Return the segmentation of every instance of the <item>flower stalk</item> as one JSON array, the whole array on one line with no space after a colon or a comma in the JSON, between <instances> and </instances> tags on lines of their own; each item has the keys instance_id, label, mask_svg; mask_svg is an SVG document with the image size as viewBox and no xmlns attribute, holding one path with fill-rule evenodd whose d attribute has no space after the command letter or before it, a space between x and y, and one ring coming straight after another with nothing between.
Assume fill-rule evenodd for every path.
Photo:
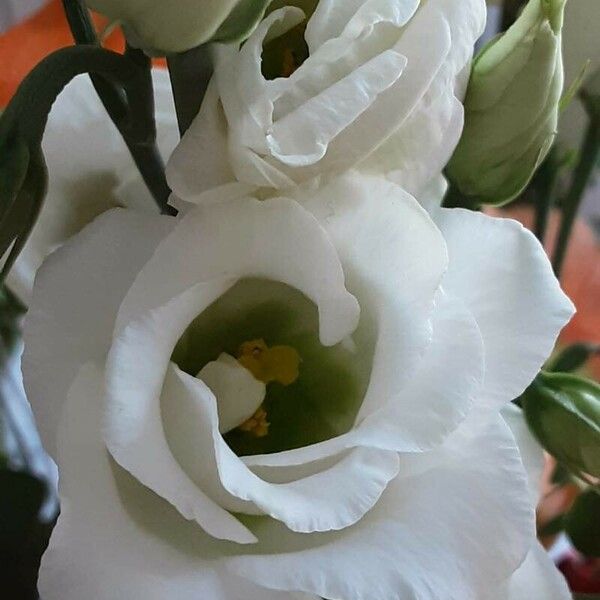
<instances>
[{"instance_id":1,"label":"flower stalk","mask_svg":"<svg viewBox=\"0 0 600 600\"><path fill-rule=\"evenodd\" d=\"M170 56L167 60L175 104L179 128L181 136L185 133L198 113L208 86L213 70L212 63L207 45L202 45L188 51Z\"/></svg>"},{"instance_id":2,"label":"flower stalk","mask_svg":"<svg viewBox=\"0 0 600 600\"><path fill-rule=\"evenodd\" d=\"M91 73L90 77L98 95L113 122L122 136L145 183L157 204L163 213L172 214L173 210L167 203L170 192L164 173L164 164L156 144L156 127L154 115L154 102L151 75L151 60L141 51L127 46L125 55L137 66L139 73L137 84L138 92L130 101L129 106L122 88L101 73ZM75 41L79 45L89 45L100 46L88 10L78 0L63 0L64 10ZM135 128L140 130L134 134L130 128Z\"/></svg>"},{"instance_id":3,"label":"flower stalk","mask_svg":"<svg viewBox=\"0 0 600 600\"><path fill-rule=\"evenodd\" d=\"M560 277L567 251L574 223L586 189L593 171L600 157L600 122L592 116L589 123L569 190L564 203L564 210L553 259L553 265L556 276Z\"/></svg>"}]
</instances>

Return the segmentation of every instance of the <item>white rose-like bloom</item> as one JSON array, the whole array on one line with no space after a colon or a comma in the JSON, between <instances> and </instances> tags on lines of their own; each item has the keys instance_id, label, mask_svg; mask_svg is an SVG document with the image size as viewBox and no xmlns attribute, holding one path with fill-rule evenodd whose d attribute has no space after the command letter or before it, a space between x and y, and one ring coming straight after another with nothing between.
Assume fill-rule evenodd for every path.
<instances>
[{"instance_id":1,"label":"white rose-like bloom","mask_svg":"<svg viewBox=\"0 0 600 600\"><path fill-rule=\"evenodd\" d=\"M417 197L448 162L459 140L463 125L463 98L469 73L474 44L485 26L485 0L320 0L306 26L305 37L309 56L290 76L267 80L261 70L267 44L304 21L304 12L291 6L271 12L240 49L232 45L215 45L215 74L198 115L172 157L167 170L169 184L176 195L187 199L215 187L238 182L235 189L267 188L283 190L314 177L339 173L356 166L366 172L383 173ZM290 50L287 61L294 60Z\"/></svg>"},{"instance_id":2,"label":"white rose-like bloom","mask_svg":"<svg viewBox=\"0 0 600 600\"><path fill-rule=\"evenodd\" d=\"M59 95L49 116L42 145L49 172L49 187L40 216L25 247L10 272L7 281L10 288L28 305L30 299L35 273L47 255L103 212L118 206L127 206L157 211L153 200L137 171L124 141L106 113L87 75L82 75L75 78ZM168 72L156 69L153 73L157 125L158 143L163 157L168 157L179 140Z\"/></svg>"},{"instance_id":3,"label":"white rose-like bloom","mask_svg":"<svg viewBox=\"0 0 600 600\"><path fill-rule=\"evenodd\" d=\"M515 222L460 210L438 210L434 221L413 197L388 180L349 173L324 188L261 201L252 198L220 199L194 207L177 218L139 214L119 208L101 216L51 256L39 271L25 328L24 381L46 445L59 464L62 511L40 569L40 593L44 600L206 598L213 600L286 600L321 597L348 600L503 600L537 596L543 580L550 600L565 600L564 585L534 541L534 509L521 453L500 411L532 381L574 309L555 279L543 250L534 237ZM235 350L260 337L272 348L290 346L301 357L295 382L260 384ZM271 426L256 437L243 426L261 405Z\"/></svg>"}]
</instances>

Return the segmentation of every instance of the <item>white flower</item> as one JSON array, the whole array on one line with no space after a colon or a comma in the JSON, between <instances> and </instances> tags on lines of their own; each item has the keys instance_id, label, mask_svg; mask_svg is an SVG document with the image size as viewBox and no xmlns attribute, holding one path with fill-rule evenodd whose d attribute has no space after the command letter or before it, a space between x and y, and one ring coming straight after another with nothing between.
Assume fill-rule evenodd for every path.
<instances>
[{"instance_id":1,"label":"white flower","mask_svg":"<svg viewBox=\"0 0 600 600\"><path fill-rule=\"evenodd\" d=\"M116 209L100 217L51 256L39 271L25 329L24 381L47 447L59 462L62 512L42 565L39 589L44 600L203 598L214 600L285 600L320 597L348 600L513 600L513 574L528 554L527 569L550 569L534 545L534 510L521 455L500 410L534 378L574 308L561 291L538 241L517 223L461 210L438 210L434 221L409 194L386 180L351 173L316 191L261 201L250 198L222 199L195 207L176 219ZM268 377L251 361L263 359L257 338L264 338L278 360L260 362ZM557 575L546 598L567 599ZM276 370L281 383L265 383Z\"/></svg>"},{"instance_id":2,"label":"white flower","mask_svg":"<svg viewBox=\"0 0 600 600\"><path fill-rule=\"evenodd\" d=\"M24 249L8 276L7 283L25 303L29 302L35 274L45 257L104 211L121 205L154 208L153 200L137 172L129 153L119 133L111 122L87 76L78 76L66 87L55 102L49 117L43 142L43 148L49 171L49 187L41 214ZM168 156L178 141L178 131L171 93L168 72L155 69L153 73L159 143L163 156Z\"/></svg>"},{"instance_id":3,"label":"white flower","mask_svg":"<svg viewBox=\"0 0 600 600\"><path fill-rule=\"evenodd\" d=\"M291 54L293 37L283 51L296 70L286 78L266 79L261 70L268 51L268 43L304 21L304 13L293 6L271 12L240 49L231 45L215 45L215 73L199 114L170 161L167 178L175 194L188 199L214 187L238 181L246 187L285 189L319 175L339 173L357 165L366 172L383 173L417 197L432 178L438 175L451 156L463 128L463 99L474 45L485 24L485 0L320 0L306 27L305 37L310 56L303 62Z\"/></svg>"}]
</instances>

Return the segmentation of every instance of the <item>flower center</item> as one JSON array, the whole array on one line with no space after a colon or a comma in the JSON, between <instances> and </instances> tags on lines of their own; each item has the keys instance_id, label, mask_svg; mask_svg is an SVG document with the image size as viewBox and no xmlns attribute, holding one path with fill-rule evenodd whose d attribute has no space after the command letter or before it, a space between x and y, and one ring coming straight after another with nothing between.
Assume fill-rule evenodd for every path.
<instances>
[{"instance_id":1,"label":"flower center","mask_svg":"<svg viewBox=\"0 0 600 600\"><path fill-rule=\"evenodd\" d=\"M172 359L183 371L201 379L214 391L222 420L220 429L227 444L240 456L271 453L302 447L340 435L352 427L366 390L370 375L372 350L358 340L360 349L349 340L332 347L323 346L319 339L319 314L316 306L301 293L283 284L259 279L245 279L235 285L191 323L175 348Z\"/></svg>"},{"instance_id":2,"label":"flower center","mask_svg":"<svg viewBox=\"0 0 600 600\"><path fill-rule=\"evenodd\" d=\"M244 367L251 372L255 379L266 384L277 382L285 386L290 385L295 382L299 375L300 356L296 350L289 346L275 346L270 349L262 338L242 343L240 347L237 360ZM239 426L240 430L259 438L268 435L270 424L267 419L267 412L262 404L250 418Z\"/></svg>"}]
</instances>

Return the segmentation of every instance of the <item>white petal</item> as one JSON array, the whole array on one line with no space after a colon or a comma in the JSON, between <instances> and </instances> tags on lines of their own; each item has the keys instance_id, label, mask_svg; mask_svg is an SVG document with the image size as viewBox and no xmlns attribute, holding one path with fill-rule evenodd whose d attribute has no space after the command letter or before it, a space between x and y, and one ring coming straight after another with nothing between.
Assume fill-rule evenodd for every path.
<instances>
[{"instance_id":1,"label":"white petal","mask_svg":"<svg viewBox=\"0 0 600 600\"><path fill-rule=\"evenodd\" d=\"M337 458L329 465L308 465L308 471L299 476L297 472L280 470L275 475L281 480L274 484L264 480L251 471L229 448L219 433L215 397L204 384L171 365L165 384L162 403L165 427L175 455L196 483L228 510L253 514L266 514L286 524L291 530L305 533L340 529L356 522L374 505L390 480L397 476L398 460L396 453L377 450L360 449Z\"/></svg>"},{"instance_id":2,"label":"white petal","mask_svg":"<svg viewBox=\"0 0 600 600\"><path fill-rule=\"evenodd\" d=\"M372 330L365 334L377 336L370 384L361 411L362 416L376 408L386 404L408 380L431 339L431 317L434 306L434 298L447 265L447 253L443 237L429 216L413 198L397 186L381 178L350 173L307 196L306 207L314 213L326 229L341 257L350 290L360 298L366 320L375 320L364 327ZM356 335L360 340L360 328Z\"/></svg>"},{"instance_id":3,"label":"white petal","mask_svg":"<svg viewBox=\"0 0 600 600\"><path fill-rule=\"evenodd\" d=\"M243 198L226 202L218 202L200 206L184 216L175 230L157 249L153 257L140 273L121 307L117 327L117 331L131 319L163 304L196 283L223 277L230 278L258 277L281 282L299 290L316 304L319 310L320 340L325 345L334 345L352 333L358 321L359 309L357 301L344 287L344 274L336 250L315 218L294 201L281 198L263 201Z\"/></svg>"},{"instance_id":4,"label":"white petal","mask_svg":"<svg viewBox=\"0 0 600 600\"><path fill-rule=\"evenodd\" d=\"M323 158L331 141L368 109L382 92L387 89L399 78L406 63L406 58L391 50L379 55L353 71L350 75L337 82L319 94L312 97L299 107L275 122L267 136L267 144L272 155L285 164L291 166L304 166L312 164Z\"/></svg>"},{"instance_id":5,"label":"white petal","mask_svg":"<svg viewBox=\"0 0 600 600\"><path fill-rule=\"evenodd\" d=\"M450 50L451 41L449 27L441 13L433 7L434 15L420 14L433 4L428 2L423 10L418 12L403 32L397 44L392 47L394 52L407 58L407 64L397 82L379 95L369 109L337 136L334 143L330 144L327 154L317 165L294 170L293 176L288 169L286 173L298 181L309 179L323 172L341 172L361 162L389 138L406 120L419 104L442 66ZM300 68L308 66L308 61ZM421 51L426 46L427 52Z\"/></svg>"},{"instance_id":6,"label":"white petal","mask_svg":"<svg viewBox=\"0 0 600 600\"><path fill-rule=\"evenodd\" d=\"M478 401L484 373L483 344L479 330L472 316L460 302L441 293L433 319L433 339L408 384L403 388L391 391L389 399L382 407L368 415L346 434L337 438L303 448L275 454L244 457L244 462L253 467L296 465L328 456L334 456L341 451L356 447L378 448L406 452L420 452L437 446L462 423L472 406Z\"/></svg>"},{"instance_id":7,"label":"white petal","mask_svg":"<svg viewBox=\"0 0 600 600\"><path fill-rule=\"evenodd\" d=\"M403 460L400 476L390 485L377 505L358 524L339 533L320 536L316 545L313 539L288 533L267 521L259 521L253 529L262 542L263 554L256 556L239 556L228 561L229 568L234 572L272 589L297 589L331 598L350 600L405 600L409 598L426 598L430 600L480 600L489 589L508 577L525 557L534 528L534 515L527 498L526 478L512 436L500 418L470 434L464 431L446 447L432 453L417 455ZM428 463L426 468L421 468L421 461Z\"/></svg>"},{"instance_id":8,"label":"white petal","mask_svg":"<svg viewBox=\"0 0 600 600\"><path fill-rule=\"evenodd\" d=\"M30 306L24 325L25 349L23 359L24 384L46 449L54 455L56 429L62 405L72 381L82 364L91 359L103 359L109 349L116 315L123 298L141 267L150 257L158 243L175 225L175 219L116 209L101 216L48 258L38 273Z\"/></svg>"},{"instance_id":9,"label":"white petal","mask_svg":"<svg viewBox=\"0 0 600 600\"><path fill-rule=\"evenodd\" d=\"M367 158L363 167L370 171L389 173L389 177L417 197L428 181L445 166L458 143L463 126L463 108L460 102L463 91L460 85L460 76L470 63L474 45L485 25L485 2L481 0L470 0L459 2L444 0L435 0L422 5L408 27L423 32L427 31L433 22L445 23L450 39L448 52L441 67L437 72L428 89L419 102L386 142ZM415 44L403 50L410 64L416 55L425 51L423 44ZM410 86L411 82L407 80L404 84Z\"/></svg>"},{"instance_id":10,"label":"white petal","mask_svg":"<svg viewBox=\"0 0 600 600\"><path fill-rule=\"evenodd\" d=\"M234 181L235 177L229 163L227 140L227 125L218 93L216 81L213 77L208 87L199 113L190 126L169 159L166 169L167 181L174 194L185 199L196 196L205 190Z\"/></svg>"},{"instance_id":11,"label":"white petal","mask_svg":"<svg viewBox=\"0 0 600 600\"><path fill-rule=\"evenodd\" d=\"M235 359L224 352L217 359L206 364L197 375L198 379L205 383L215 396L217 403L219 426L219 432L225 433L239 426L251 417L261 405L266 394L266 385L262 382L255 379L253 375Z\"/></svg>"},{"instance_id":12,"label":"white petal","mask_svg":"<svg viewBox=\"0 0 600 600\"><path fill-rule=\"evenodd\" d=\"M545 550L536 540L525 561L517 570L510 580L505 595L498 596L496 600L530 600L540 598L546 600L571 600L572 596L564 578L553 563Z\"/></svg>"},{"instance_id":13,"label":"white petal","mask_svg":"<svg viewBox=\"0 0 600 600\"><path fill-rule=\"evenodd\" d=\"M435 84L433 84L422 100L418 108L395 133L359 166L367 172L382 173L420 200L422 192L426 185L435 175L441 172L451 157L462 133L464 121L463 106L454 95L452 83L441 93L434 93Z\"/></svg>"},{"instance_id":14,"label":"white petal","mask_svg":"<svg viewBox=\"0 0 600 600\"><path fill-rule=\"evenodd\" d=\"M448 189L448 183L443 174L439 173L429 181L421 191L417 198L420 203L432 217L435 222L435 214L440 208L445 195Z\"/></svg>"},{"instance_id":15,"label":"white petal","mask_svg":"<svg viewBox=\"0 0 600 600\"><path fill-rule=\"evenodd\" d=\"M359 446L392 448L404 451L418 451L439 443L464 417L477 392L482 372L482 351L479 331L471 316L457 302L441 303L439 316L434 313L436 295L447 264L446 248L441 234L422 207L399 187L379 177L366 177L350 173L317 190L300 190L296 197L317 216L335 244L343 263L349 289L360 299L362 311L361 323L353 337L360 352L374 351L369 384L358 419L359 426L346 435L311 446L267 456L245 457L246 464L266 466L298 464L337 453L340 449ZM460 363L461 377L456 382L456 395L450 395L441 375L455 363L445 360L443 344L451 344L457 352L453 358L469 356L467 369ZM437 318L439 337L424 360L425 352L436 335L435 326L432 332L432 318ZM373 415L362 431L360 424L367 415ZM388 437L379 436L380 426L387 430ZM422 360L424 369L415 377L415 372ZM453 339L455 328L461 331L460 339ZM395 419L381 422L393 414Z\"/></svg>"},{"instance_id":16,"label":"white petal","mask_svg":"<svg viewBox=\"0 0 600 600\"><path fill-rule=\"evenodd\" d=\"M484 339L486 369L484 396L497 407L517 397L533 379L552 351L557 335L573 314L573 305L561 290L544 251L534 236L513 220L492 218L477 212L455 209L443 209L437 215L436 220L444 235L450 256L450 267L444 279L444 286L448 293L460 297L475 317Z\"/></svg>"},{"instance_id":17,"label":"white petal","mask_svg":"<svg viewBox=\"0 0 600 600\"><path fill-rule=\"evenodd\" d=\"M212 536L244 543L257 541L245 527L206 496L182 469L170 450L161 419L160 395L167 372L169 358L177 341L191 321L225 291L231 284L227 281L217 281L212 283L198 284L160 308L131 323L115 338L108 357L106 371L107 397L104 421L104 441L113 458L139 481L172 504L186 519L194 520Z\"/></svg>"},{"instance_id":18,"label":"white petal","mask_svg":"<svg viewBox=\"0 0 600 600\"><path fill-rule=\"evenodd\" d=\"M367 0L320 0L314 12L307 25L305 37L312 55L318 48L330 39L340 36L349 21L359 8L367 2Z\"/></svg>"},{"instance_id":19,"label":"white petal","mask_svg":"<svg viewBox=\"0 0 600 600\"><path fill-rule=\"evenodd\" d=\"M82 368L69 394L62 420L59 448L61 513L41 565L39 587L40 595L47 600L112 600L117 597L132 600L162 600L166 597L207 598L214 600L294 600L294 595L274 593L220 572L214 560L221 551L221 546L195 526L184 520L167 504L131 478L110 460L101 439L100 430L104 388L102 371L90 363Z\"/></svg>"},{"instance_id":20,"label":"white petal","mask_svg":"<svg viewBox=\"0 0 600 600\"><path fill-rule=\"evenodd\" d=\"M358 432L364 444L406 452L427 450L439 444L464 420L470 409L479 399L485 371L483 343L479 329L471 313L457 300L441 294L433 318L433 339L417 369L406 386L395 394L390 393L391 399L386 407L368 416L358 427Z\"/></svg>"},{"instance_id":21,"label":"white petal","mask_svg":"<svg viewBox=\"0 0 600 600\"><path fill-rule=\"evenodd\" d=\"M519 448L522 461L526 472L528 476L531 500L532 504L536 507L540 500L542 481L542 475L544 467L544 458L542 449L539 443L534 437L527 424L522 410L514 404L509 403L502 410L502 416L509 426L515 438Z\"/></svg>"}]
</instances>

